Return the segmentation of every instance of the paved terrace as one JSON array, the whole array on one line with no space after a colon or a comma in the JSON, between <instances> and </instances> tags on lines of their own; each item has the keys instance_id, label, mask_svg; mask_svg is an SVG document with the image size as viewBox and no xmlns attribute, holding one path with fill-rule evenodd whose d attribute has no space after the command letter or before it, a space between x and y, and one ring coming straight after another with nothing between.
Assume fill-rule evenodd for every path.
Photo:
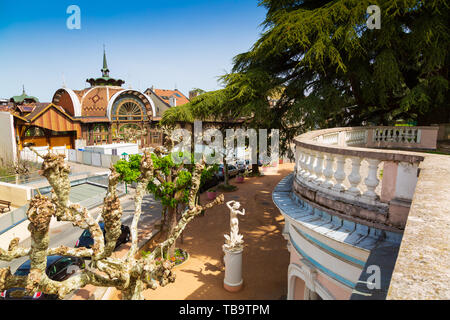
<instances>
[{"instance_id":1,"label":"paved terrace","mask_svg":"<svg viewBox=\"0 0 450 320\"><path fill-rule=\"evenodd\" d=\"M272 300L285 299L287 290L287 279L286 274L289 263L289 253L286 249L286 242L283 237L284 219L272 201L271 196L273 190L278 183L293 170L293 164L283 164L278 167L278 172L266 172L263 177L248 177L243 184L237 184L233 178L230 183L239 187L237 191L224 193L225 201L238 200L246 211L246 216L239 216L239 229L244 238L243 267L244 288L239 292L231 293L223 289L224 270L222 246L225 240L223 235L229 232L229 210L224 204L208 210L205 214L194 219L187 227L184 233L184 241L177 240L177 246L188 251L190 255L189 259L175 269L177 281L164 287L160 287L155 290L148 289L144 291L145 298L153 300L178 299L204 300L219 299L227 300L231 299L242 300ZM115 300L120 298L120 294L116 289L109 295L105 295L103 299ZM201 196L201 203L208 203L205 192Z\"/></svg>"}]
</instances>

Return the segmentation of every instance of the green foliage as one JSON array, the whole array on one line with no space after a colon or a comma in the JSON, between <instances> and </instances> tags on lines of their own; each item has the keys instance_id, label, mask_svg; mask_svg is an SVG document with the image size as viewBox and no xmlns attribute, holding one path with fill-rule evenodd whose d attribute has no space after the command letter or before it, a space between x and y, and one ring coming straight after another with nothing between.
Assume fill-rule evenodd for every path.
<instances>
[{"instance_id":1,"label":"green foliage","mask_svg":"<svg viewBox=\"0 0 450 320\"><path fill-rule=\"evenodd\" d=\"M280 128L280 151L284 153L295 136L307 130L330 127L356 125L390 125L399 119L417 121L419 125L450 122L448 81L449 59L449 5L447 0L419 1L415 0L261 0L259 4L267 9L263 33L250 50L235 57L232 72L221 77L225 88L203 94L182 107L172 108L163 121L172 122L182 118L189 112L190 118L227 120L243 117L248 125L255 128ZM381 10L381 29L367 29L366 22L369 16L365 11L369 5L378 5ZM275 105L270 106L267 97L277 96Z\"/></svg>"},{"instance_id":2,"label":"green foliage","mask_svg":"<svg viewBox=\"0 0 450 320\"><path fill-rule=\"evenodd\" d=\"M120 180L125 182L127 183L131 183L137 181L137 180L140 175L140 164L142 157L142 156L138 154L136 155L131 155L130 154L128 162L127 160L118 160L114 166L117 171L120 175Z\"/></svg>"},{"instance_id":3,"label":"green foliage","mask_svg":"<svg viewBox=\"0 0 450 320\"><path fill-rule=\"evenodd\" d=\"M150 181L147 187L148 191L154 195L156 200L161 200L162 205L167 207L176 208L179 203L188 203L189 190L192 184L192 171L195 167L191 164L179 164L174 161L172 155L158 156L155 154L151 154L153 164L157 177L152 181ZM128 160L119 160L114 166L117 171L120 175L120 180L129 183L136 182L140 175L140 167L141 155L130 155ZM204 168L201 175L201 186L218 171L218 165L214 164ZM191 160L192 164L194 160L194 155L189 153L178 153L177 155L181 158L185 157Z\"/></svg>"},{"instance_id":4,"label":"green foliage","mask_svg":"<svg viewBox=\"0 0 450 320\"><path fill-rule=\"evenodd\" d=\"M217 188L218 190L228 192L236 191L238 188L237 186L231 185L220 184Z\"/></svg>"},{"instance_id":5,"label":"green foliage","mask_svg":"<svg viewBox=\"0 0 450 320\"><path fill-rule=\"evenodd\" d=\"M170 261L175 263L175 265L178 265L182 263L187 260L189 256L187 252L179 248L176 248L174 254L174 255L169 258ZM156 256L156 265L160 264L163 260L167 260L168 255L166 250L163 254L163 258L162 259L160 254ZM147 256L151 254L151 251L141 251L142 258L146 258Z\"/></svg>"},{"instance_id":6,"label":"green foliage","mask_svg":"<svg viewBox=\"0 0 450 320\"><path fill-rule=\"evenodd\" d=\"M159 156L152 154L152 159L155 170L161 173L160 179L149 182L147 189L154 195L156 200L161 200L163 206L174 208L176 207L178 203L187 203L189 194L189 188L191 184L192 174L184 169L179 170L182 164L176 164L173 160L171 155Z\"/></svg>"}]
</instances>

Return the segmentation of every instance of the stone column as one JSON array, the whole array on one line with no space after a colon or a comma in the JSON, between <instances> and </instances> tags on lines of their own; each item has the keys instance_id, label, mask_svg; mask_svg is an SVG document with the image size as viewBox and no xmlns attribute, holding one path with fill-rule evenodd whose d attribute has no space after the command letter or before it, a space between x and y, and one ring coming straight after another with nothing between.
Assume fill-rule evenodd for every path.
<instances>
[{"instance_id":1,"label":"stone column","mask_svg":"<svg viewBox=\"0 0 450 320\"><path fill-rule=\"evenodd\" d=\"M224 289L230 292L237 292L241 290L243 286L242 269L242 255L243 249L233 250L228 250L225 248L223 248L225 254L224 258L225 268Z\"/></svg>"}]
</instances>

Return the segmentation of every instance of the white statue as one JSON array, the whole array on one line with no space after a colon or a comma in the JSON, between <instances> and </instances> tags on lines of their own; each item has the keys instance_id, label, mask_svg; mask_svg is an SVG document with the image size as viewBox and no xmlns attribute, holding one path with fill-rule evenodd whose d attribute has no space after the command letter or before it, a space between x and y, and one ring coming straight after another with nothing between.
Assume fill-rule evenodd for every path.
<instances>
[{"instance_id":1,"label":"white statue","mask_svg":"<svg viewBox=\"0 0 450 320\"><path fill-rule=\"evenodd\" d=\"M230 210L230 235L224 235L226 241L223 247L228 250L238 250L242 249L243 240L243 236L239 232L239 226L238 215L245 215L245 208L241 211L237 210L240 208L240 203L233 200L226 203L226 204Z\"/></svg>"}]
</instances>

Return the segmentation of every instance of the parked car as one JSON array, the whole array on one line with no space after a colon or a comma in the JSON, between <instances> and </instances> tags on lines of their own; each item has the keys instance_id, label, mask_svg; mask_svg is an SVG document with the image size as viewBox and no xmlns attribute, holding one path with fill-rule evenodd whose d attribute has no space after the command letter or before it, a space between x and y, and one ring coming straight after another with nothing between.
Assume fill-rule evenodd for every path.
<instances>
[{"instance_id":1,"label":"parked car","mask_svg":"<svg viewBox=\"0 0 450 320\"><path fill-rule=\"evenodd\" d=\"M46 274L51 280L58 281L63 281L67 279L75 273L77 269L82 269L85 267L85 263L83 259L75 257L57 256L48 256L47 261ZM24 291L24 288L11 288L0 293L0 299L14 299L37 300L53 300L58 299L58 295L54 294L48 294L41 292L37 292L32 296L27 296L17 297L18 291ZM14 274L18 276L25 276L29 274L32 261L28 260L19 267Z\"/></svg>"},{"instance_id":2,"label":"parked car","mask_svg":"<svg viewBox=\"0 0 450 320\"><path fill-rule=\"evenodd\" d=\"M246 164L248 170L251 170L252 168L252 163L251 165L250 160L245 160L245 164ZM263 165L259 159L258 162L257 161L259 167L261 167Z\"/></svg>"},{"instance_id":3,"label":"parked car","mask_svg":"<svg viewBox=\"0 0 450 320\"><path fill-rule=\"evenodd\" d=\"M228 177L231 178L235 176L239 173L239 171L234 165L228 164ZM224 164L220 165L218 171L217 176L220 180L224 180Z\"/></svg>"},{"instance_id":4,"label":"parked car","mask_svg":"<svg viewBox=\"0 0 450 320\"><path fill-rule=\"evenodd\" d=\"M243 160L240 160L236 161L236 166L239 171L239 172L243 173L244 172L248 169L248 167L246 163L247 162Z\"/></svg>"},{"instance_id":5,"label":"parked car","mask_svg":"<svg viewBox=\"0 0 450 320\"><path fill-rule=\"evenodd\" d=\"M94 239L93 239L89 230L85 230L77 241L75 245L75 248L83 247L87 248L91 248L91 247L94 243ZM129 227L122 224L121 227L122 232L118 239L117 240L115 249L124 243L127 243L130 239L131 232ZM104 222L100 222L99 225L105 237L105 233Z\"/></svg>"}]
</instances>

